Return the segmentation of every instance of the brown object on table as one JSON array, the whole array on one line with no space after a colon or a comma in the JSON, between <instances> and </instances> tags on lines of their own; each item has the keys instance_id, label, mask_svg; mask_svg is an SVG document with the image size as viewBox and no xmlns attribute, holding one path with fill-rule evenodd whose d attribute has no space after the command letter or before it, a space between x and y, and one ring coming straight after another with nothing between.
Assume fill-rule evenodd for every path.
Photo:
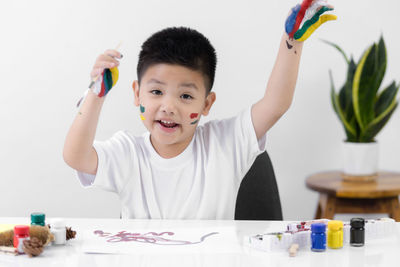
<instances>
[{"instance_id":1,"label":"brown object on table","mask_svg":"<svg viewBox=\"0 0 400 267\"><path fill-rule=\"evenodd\" d=\"M332 219L336 213L387 213L389 216L397 221L400 221L400 207L399 203L400 185L400 173L392 172L378 172L376 179L372 182L353 182L344 180L340 171L328 171L314 174L306 178L306 186L311 189L320 193L317 209L315 216L316 219L321 218Z\"/></svg>"},{"instance_id":2,"label":"brown object on table","mask_svg":"<svg viewBox=\"0 0 400 267\"><path fill-rule=\"evenodd\" d=\"M70 228L72 227L66 227L66 240L74 239L76 235L76 231L74 231Z\"/></svg>"},{"instance_id":3,"label":"brown object on table","mask_svg":"<svg viewBox=\"0 0 400 267\"><path fill-rule=\"evenodd\" d=\"M347 175L343 173L342 174L343 181L352 182L364 183L365 182L369 183L372 182L376 182L376 180L378 177L378 175L377 174L373 175L363 176L359 176Z\"/></svg>"},{"instance_id":4,"label":"brown object on table","mask_svg":"<svg viewBox=\"0 0 400 267\"><path fill-rule=\"evenodd\" d=\"M40 255L43 251L44 249L43 244L38 238L34 237L31 239L27 239L23 241L23 249L24 251L29 257L36 256Z\"/></svg>"},{"instance_id":5,"label":"brown object on table","mask_svg":"<svg viewBox=\"0 0 400 267\"><path fill-rule=\"evenodd\" d=\"M0 235L0 246L13 246L13 238L14 234L13 230L6 230L8 231L1 232Z\"/></svg>"},{"instance_id":6,"label":"brown object on table","mask_svg":"<svg viewBox=\"0 0 400 267\"><path fill-rule=\"evenodd\" d=\"M51 242L54 241L54 236L50 231L49 227L47 226L31 225L30 228L30 237L35 237L39 239L42 243L44 247L45 246Z\"/></svg>"},{"instance_id":7,"label":"brown object on table","mask_svg":"<svg viewBox=\"0 0 400 267\"><path fill-rule=\"evenodd\" d=\"M299 244L295 243L294 243L290 246L289 251L289 256L291 257L295 257L297 254L297 252L299 248Z\"/></svg>"}]
</instances>

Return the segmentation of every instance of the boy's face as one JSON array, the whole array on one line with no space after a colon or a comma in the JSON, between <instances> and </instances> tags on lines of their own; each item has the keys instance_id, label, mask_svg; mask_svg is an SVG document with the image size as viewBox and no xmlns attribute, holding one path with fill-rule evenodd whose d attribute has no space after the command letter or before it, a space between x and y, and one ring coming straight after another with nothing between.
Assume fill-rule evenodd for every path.
<instances>
[{"instance_id":1,"label":"boy's face","mask_svg":"<svg viewBox=\"0 0 400 267\"><path fill-rule=\"evenodd\" d=\"M200 119L201 115L208 115L210 109L215 100L215 93L211 92L207 94L202 73L190 69L179 65L163 64L155 64L147 69L142 78L140 88L136 80L133 84L135 99L135 105L140 107L140 115L145 126L151 134L151 141L157 152L166 150L171 152L171 157L176 155L184 150L191 141Z\"/></svg>"}]
</instances>

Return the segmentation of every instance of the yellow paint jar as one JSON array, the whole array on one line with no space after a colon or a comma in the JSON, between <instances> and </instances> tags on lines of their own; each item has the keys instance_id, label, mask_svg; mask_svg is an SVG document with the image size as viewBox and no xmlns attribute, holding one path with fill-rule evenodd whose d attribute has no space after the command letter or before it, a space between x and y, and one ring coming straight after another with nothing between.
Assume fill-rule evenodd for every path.
<instances>
[{"instance_id":1,"label":"yellow paint jar","mask_svg":"<svg viewBox=\"0 0 400 267\"><path fill-rule=\"evenodd\" d=\"M327 246L330 248L334 249L338 249L343 247L343 222L341 221L333 220L328 222L327 239Z\"/></svg>"}]
</instances>

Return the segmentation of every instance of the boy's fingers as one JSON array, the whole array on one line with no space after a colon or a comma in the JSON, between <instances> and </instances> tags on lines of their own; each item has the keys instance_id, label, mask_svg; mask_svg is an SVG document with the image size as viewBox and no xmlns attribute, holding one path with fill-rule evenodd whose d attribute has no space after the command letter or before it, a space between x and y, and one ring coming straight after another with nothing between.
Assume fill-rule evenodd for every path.
<instances>
[{"instance_id":1,"label":"boy's fingers","mask_svg":"<svg viewBox=\"0 0 400 267\"><path fill-rule=\"evenodd\" d=\"M113 49L109 49L105 51L104 54L114 58L122 58L122 54L116 50Z\"/></svg>"},{"instance_id":2,"label":"boy's fingers","mask_svg":"<svg viewBox=\"0 0 400 267\"><path fill-rule=\"evenodd\" d=\"M103 54L99 56L97 60L98 62L103 61L111 62L112 63L119 64L119 61L113 57L112 57L108 55Z\"/></svg>"},{"instance_id":3,"label":"boy's fingers","mask_svg":"<svg viewBox=\"0 0 400 267\"><path fill-rule=\"evenodd\" d=\"M93 80L94 78L100 76L104 69L102 68L93 68L93 69L90 75Z\"/></svg>"},{"instance_id":4,"label":"boy's fingers","mask_svg":"<svg viewBox=\"0 0 400 267\"><path fill-rule=\"evenodd\" d=\"M119 62L115 60L109 60L111 61L105 60L101 60L103 61L96 61L96 62L93 68L104 68L102 69L108 68L112 68L118 66L119 66Z\"/></svg>"}]
</instances>

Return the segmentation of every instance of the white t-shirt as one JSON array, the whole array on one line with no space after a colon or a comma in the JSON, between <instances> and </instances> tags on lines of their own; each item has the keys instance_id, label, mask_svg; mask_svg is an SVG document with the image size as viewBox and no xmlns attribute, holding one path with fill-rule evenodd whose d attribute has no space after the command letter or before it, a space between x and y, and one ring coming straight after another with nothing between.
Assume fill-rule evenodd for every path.
<instances>
[{"instance_id":1,"label":"white t-shirt","mask_svg":"<svg viewBox=\"0 0 400 267\"><path fill-rule=\"evenodd\" d=\"M236 199L241 181L251 166L257 156L265 150L265 135L258 142L251 119L251 107L228 119L211 121L197 127L193 139L186 149L176 157L168 159L162 158L155 150L150 141L150 132L137 137L126 131L120 131L113 135L109 140L100 142L94 141L94 147L98 156L98 167L96 176L78 172L78 176L83 186L96 186L105 190L117 193L120 197L122 208L122 218L149 219L234 219Z\"/></svg>"}]
</instances>

